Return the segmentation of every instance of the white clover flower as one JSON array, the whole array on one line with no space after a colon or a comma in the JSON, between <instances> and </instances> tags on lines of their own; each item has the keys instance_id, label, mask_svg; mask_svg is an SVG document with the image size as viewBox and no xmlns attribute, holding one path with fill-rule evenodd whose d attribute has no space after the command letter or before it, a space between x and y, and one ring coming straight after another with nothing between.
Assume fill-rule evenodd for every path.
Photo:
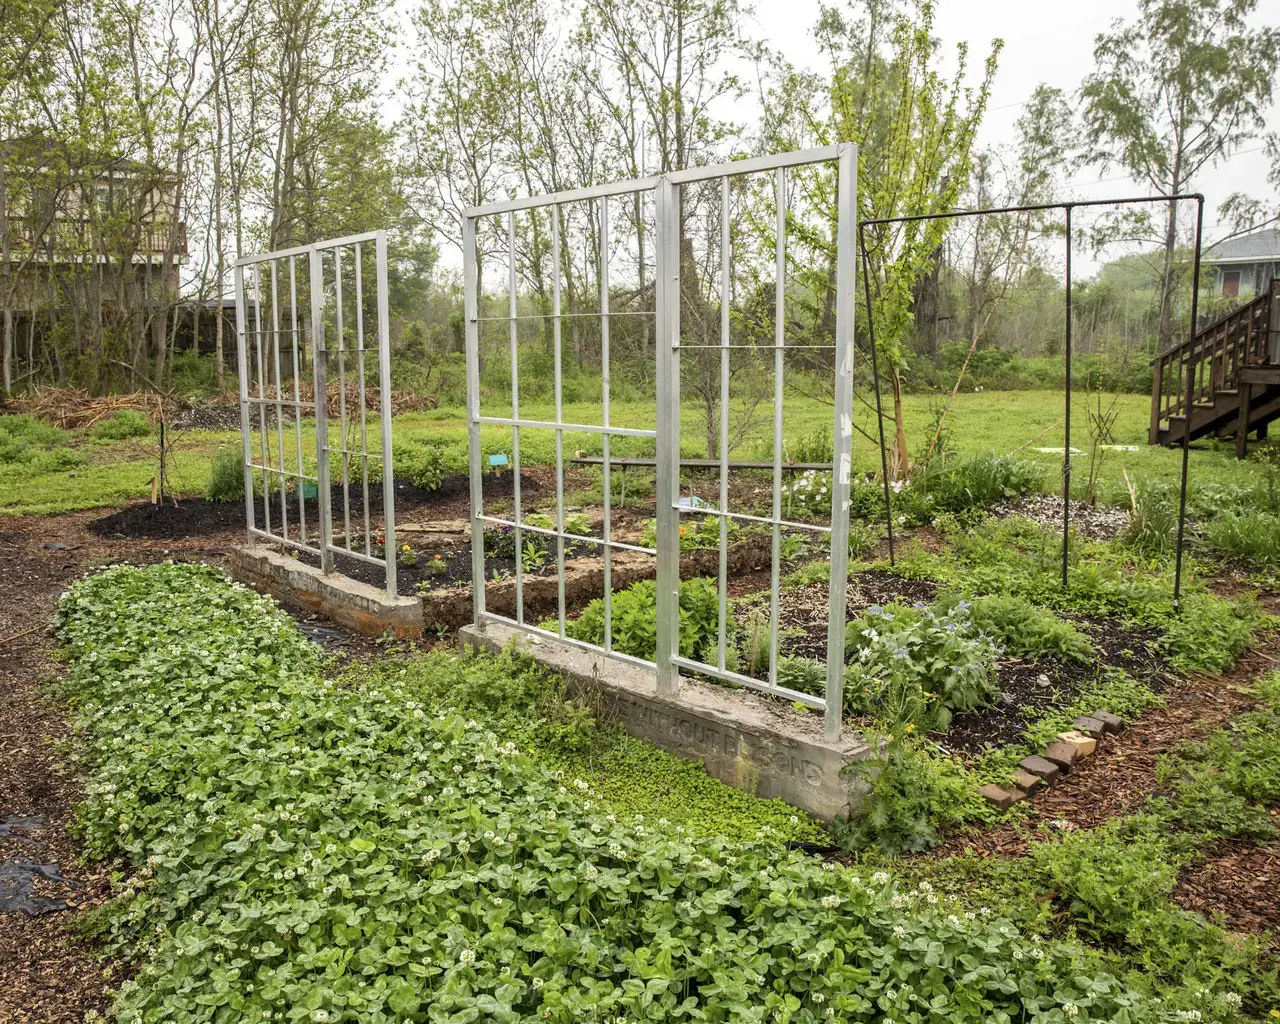
<instances>
[{"instance_id":1,"label":"white clover flower","mask_svg":"<svg viewBox=\"0 0 1280 1024\"><path fill-rule=\"evenodd\" d=\"M460 775L462 771L462 767L458 764L454 764L452 767L452 770L455 775Z\"/></svg>"},{"instance_id":2,"label":"white clover flower","mask_svg":"<svg viewBox=\"0 0 1280 1024\"><path fill-rule=\"evenodd\" d=\"M540 989L544 986L545 983L543 979L538 977L532 978L532 986L535 990Z\"/></svg>"},{"instance_id":3,"label":"white clover flower","mask_svg":"<svg viewBox=\"0 0 1280 1024\"><path fill-rule=\"evenodd\" d=\"M1243 1000L1242 996L1238 993L1234 992L1225 992L1220 995L1221 1001L1230 1008L1237 1011L1241 1008Z\"/></svg>"},{"instance_id":4,"label":"white clover flower","mask_svg":"<svg viewBox=\"0 0 1280 1024\"><path fill-rule=\"evenodd\" d=\"M825 871L831 872L835 871L837 866L834 862L828 861L824 861L822 866Z\"/></svg>"},{"instance_id":5,"label":"white clover flower","mask_svg":"<svg viewBox=\"0 0 1280 1024\"><path fill-rule=\"evenodd\" d=\"M871 883L878 885L885 885L889 880L889 875L883 871L876 871L871 877Z\"/></svg>"},{"instance_id":6,"label":"white clover flower","mask_svg":"<svg viewBox=\"0 0 1280 1024\"><path fill-rule=\"evenodd\" d=\"M1193 1022L1200 1022L1203 1018L1202 1013L1197 1008L1178 1011L1178 1017L1182 1020Z\"/></svg>"},{"instance_id":7,"label":"white clover flower","mask_svg":"<svg viewBox=\"0 0 1280 1024\"><path fill-rule=\"evenodd\" d=\"M894 939L901 940L905 938L907 933L904 927L900 925L894 927L892 932Z\"/></svg>"},{"instance_id":8,"label":"white clover flower","mask_svg":"<svg viewBox=\"0 0 1280 1024\"><path fill-rule=\"evenodd\" d=\"M947 922L955 926L960 926L960 920L957 915L951 914L946 917Z\"/></svg>"},{"instance_id":9,"label":"white clover flower","mask_svg":"<svg viewBox=\"0 0 1280 1024\"><path fill-rule=\"evenodd\" d=\"M574 780L573 784L580 792L585 792L590 788L587 782L579 778Z\"/></svg>"},{"instance_id":10,"label":"white clover flower","mask_svg":"<svg viewBox=\"0 0 1280 1024\"><path fill-rule=\"evenodd\" d=\"M823 907L828 909L832 909L838 906L841 902L840 897L835 895L828 895L823 897L820 902Z\"/></svg>"},{"instance_id":11,"label":"white clover flower","mask_svg":"<svg viewBox=\"0 0 1280 1024\"><path fill-rule=\"evenodd\" d=\"M1079 1013L1079 1008L1076 1004L1069 1002L1063 1004L1062 1009L1064 1016L1070 1019L1075 1019Z\"/></svg>"},{"instance_id":12,"label":"white clover flower","mask_svg":"<svg viewBox=\"0 0 1280 1024\"><path fill-rule=\"evenodd\" d=\"M502 906L504 902L502 898L497 896L494 896L490 898L492 903L495 907Z\"/></svg>"},{"instance_id":13,"label":"white clover flower","mask_svg":"<svg viewBox=\"0 0 1280 1024\"><path fill-rule=\"evenodd\" d=\"M698 862L698 866L703 869L708 869L712 867L712 862L709 858L703 857Z\"/></svg>"},{"instance_id":14,"label":"white clover flower","mask_svg":"<svg viewBox=\"0 0 1280 1024\"><path fill-rule=\"evenodd\" d=\"M595 881L598 875L598 869L593 865L588 865L584 871L585 878L589 881Z\"/></svg>"},{"instance_id":15,"label":"white clover flower","mask_svg":"<svg viewBox=\"0 0 1280 1024\"><path fill-rule=\"evenodd\" d=\"M458 961L461 966L470 966L475 963L476 955L474 951L467 949L463 949L458 956Z\"/></svg>"},{"instance_id":16,"label":"white clover flower","mask_svg":"<svg viewBox=\"0 0 1280 1024\"><path fill-rule=\"evenodd\" d=\"M617 823L617 819L615 815L609 814L606 818L607 822L612 825Z\"/></svg>"},{"instance_id":17,"label":"white clover flower","mask_svg":"<svg viewBox=\"0 0 1280 1024\"><path fill-rule=\"evenodd\" d=\"M812 998L815 1003L821 1005L825 1000L825 996L820 992L818 993L814 993Z\"/></svg>"},{"instance_id":18,"label":"white clover flower","mask_svg":"<svg viewBox=\"0 0 1280 1024\"><path fill-rule=\"evenodd\" d=\"M465 854L469 852L470 848L470 843L464 839L458 841L457 846L460 853Z\"/></svg>"},{"instance_id":19,"label":"white clover flower","mask_svg":"<svg viewBox=\"0 0 1280 1024\"><path fill-rule=\"evenodd\" d=\"M789 822L794 825L794 824L798 824L799 820L798 816L792 814L789 818Z\"/></svg>"}]
</instances>

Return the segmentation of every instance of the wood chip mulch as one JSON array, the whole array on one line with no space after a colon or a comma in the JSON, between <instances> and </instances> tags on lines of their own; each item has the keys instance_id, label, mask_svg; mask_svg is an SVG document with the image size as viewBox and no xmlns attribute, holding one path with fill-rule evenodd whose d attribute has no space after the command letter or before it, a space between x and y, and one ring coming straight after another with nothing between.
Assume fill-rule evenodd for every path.
<instances>
[{"instance_id":1,"label":"wood chip mulch","mask_svg":"<svg viewBox=\"0 0 1280 1024\"><path fill-rule=\"evenodd\" d=\"M1271 932L1271 945L1280 950L1280 841L1261 845L1221 844L1200 861L1184 871L1173 894L1174 900L1182 907L1218 921L1230 931L1252 933ZM1280 812L1273 812L1274 819Z\"/></svg>"},{"instance_id":2,"label":"wood chip mulch","mask_svg":"<svg viewBox=\"0 0 1280 1024\"><path fill-rule=\"evenodd\" d=\"M1067 821L1070 828L1093 828L1113 817L1136 813L1156 790L1157 759L1183 741L1203 738L1237 715L1255 706L1255 699L1248 689L1253 681L1280 663L1280 636L1272 634L1258 647L1245 654L1233 669L1217 679L1192 678L1165 691L1166 706L1148 711L1119 735L1106 737L1095 752L1054 787L1035 796L1024 819L999 826L982 833L953 835L936 853L941 857L971 850L978 856L1018 857L1024 854L1040 825L1053 821Z\"/></svg>"}]
</instances>

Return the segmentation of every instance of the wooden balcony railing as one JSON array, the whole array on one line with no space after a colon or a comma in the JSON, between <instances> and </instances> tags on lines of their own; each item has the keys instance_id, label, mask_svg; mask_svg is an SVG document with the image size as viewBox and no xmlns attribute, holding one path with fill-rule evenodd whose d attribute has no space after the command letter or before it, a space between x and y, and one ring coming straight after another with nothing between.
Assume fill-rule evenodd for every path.
<instances>
[{"instance_id":1,"label":"wooden balcony railing","mask_svg":"<svg viewBox=\"0 0 1280 1024\"><path fill-rule=\"evenodd\" d=\"M127 253L150 256L162 255L170 251L172 225L162 222L150 222L130 225L122 230L112 229L95 229L87 219L57 217L52 222L36 221L25 216L9 216L8 221L9 244L12 251L21 252L52 249L54 260L73 260L96 252L109 258L118 258ZM172 239L174 255L187 256L187 238L186 225L180 222L176 227L176 237Z\"/></svg>"},{"instance_id":2,"label":"wooden balcony railing","mask_svg":"<svg viewBox=\"0 0 1280 1024\"><path fill-rule=\"evenodd\" d=\"M1269 363L1271 352L1271 325L1273 304L1280 301L1280 280L1273 280L1265 292L1198 331L1195 336L1169 348L1153 361L1154 370L1150 430L1150 443L1160 443L1160 423L1173 417L1190 417L1195 406L1212 403L1217 392L1237 390L1243 367ZM1187 408L1189 389L1192 408Z\"/></svg>"}]
</instances>

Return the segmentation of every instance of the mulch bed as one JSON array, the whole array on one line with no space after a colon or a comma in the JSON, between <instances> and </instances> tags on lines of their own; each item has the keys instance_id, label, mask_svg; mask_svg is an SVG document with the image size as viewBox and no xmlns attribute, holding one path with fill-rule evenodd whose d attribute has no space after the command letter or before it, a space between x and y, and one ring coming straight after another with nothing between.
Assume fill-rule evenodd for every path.
<instances>
[{"instance_id":1,"label":"mulch bed","mask_svg":"<svg viewBox=\"0 0 1280 1024\"><path fill-rule=\"evenodd\" d=\"M1280 948L1280 842L1251 846L1223 842L1201 861L1184 870L1173 895L1174 900L1182 907L1218 921L1229 930L1249 933L1272 932L1272 947Z\"/></svg>"}]
</instances>

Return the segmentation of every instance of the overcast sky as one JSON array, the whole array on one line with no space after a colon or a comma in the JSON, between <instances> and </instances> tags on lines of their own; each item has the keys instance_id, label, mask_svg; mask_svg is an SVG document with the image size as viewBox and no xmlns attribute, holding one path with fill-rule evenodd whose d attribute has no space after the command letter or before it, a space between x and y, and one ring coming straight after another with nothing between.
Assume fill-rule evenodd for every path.
<instances>
[{"instance_id":1,"label":"overcast sky","mask_svg":"<svg viewBox=\"0 0 1280 1024\"><path fill-rule=\"evenodd\" d=\"M979 70L994 37L1004 39L990 105L979 139L984 147L1013 143L1015 124L1024 103L1041 81L1072 93L1093 67L1092 53L1095 35L1108 29L1116 18L1131 20L1138 14L1136 0L1076 0L1053 4L1040 0L937 0L936 33L950 52L959 41L970 42L970 65ZM823 67L811 33L819 11L818 0L759 0L755 13L761 35L799 66ZM1243 191L1255 196L1266 195L1266 159L1260 149L1251 153L1240 153L1207 173L1194 186L1206 195L1206 244L1214 238L1217 205L1232 192ZM1105 173L1084 170L1061 182L1061 198L1095 199L1149 191L1132 183L1117 169ZM1271 1L1270 21L1280 20L1280 3ZM1280 127L1280 113L1273 108L1272 120Z\"/></svg>"}]
</instances>

